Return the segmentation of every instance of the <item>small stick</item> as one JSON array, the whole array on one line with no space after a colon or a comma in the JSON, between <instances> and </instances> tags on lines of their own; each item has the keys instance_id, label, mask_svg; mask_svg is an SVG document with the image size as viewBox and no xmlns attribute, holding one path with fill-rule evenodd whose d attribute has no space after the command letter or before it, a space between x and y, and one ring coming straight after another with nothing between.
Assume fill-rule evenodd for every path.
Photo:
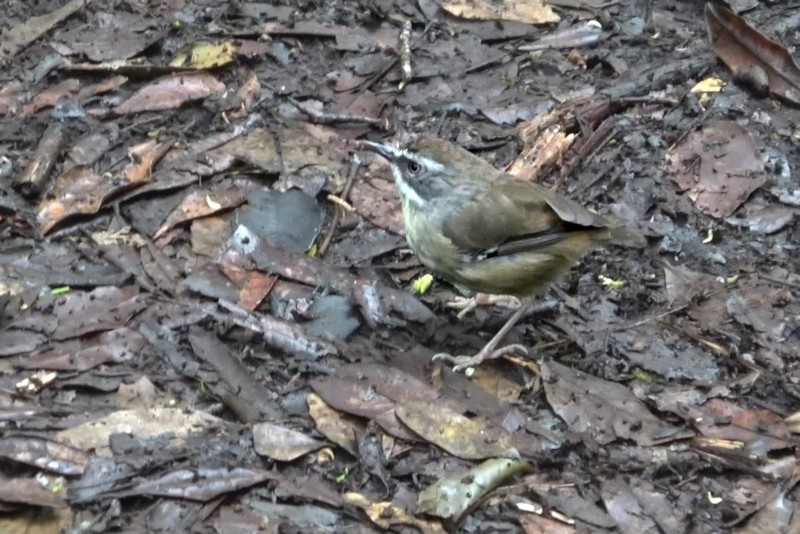
<instances>
[{"instance_id":1,"label":"small stick","mask_svg":"<svg viewBox=\"0 0 800 534\"><path fill-rule=\"evenodd\" d=\"M410 82L413 76L411 61L411 36L412 24L410 20L406 20L403 24L403 29L400 35L400 49L399 53L402 73L402 77L398 89L401 90Z\"/></svg>"},{"instance_id":2,"label":"small stick","mask_svg":"<svg viewBox=\"0 0 800 534\"><path fill-rule=\"evenodd\" d=\"M787 287L797 290L800 290L800 284L790 282L787 280L783 280L759 273L757 276L761 279L770 282Z\"/></svg>"},{"instance_id":3,"label":"small stick","mask_svg":"<svg viewBox=\"0 0 800 534\"><path fill-rule=\"evenodd\" d=\"M229 319L241 327L261 334L266 343L273 347L304 358L315 360L325 356L334 355L339 353L338 349L331 343L325 340L315 338L305 333L301 325L278 319L271 316L248 311L231 302L220 298L218 305L232 314L228 315L217 312L210 307L205 308L207 312L218 320Z\"/></svg>"},{"instance_id":4,"label":"small stick","mask_svg":"<svg viewBox=\"0 0 800 534\"><path fill-rule=\"evenodd\" d=\"M357 154L352 154L347 180L340 197L338 197L342 202L346 203L349 196L352 190L355 179L362 163ZM318 250L318 254L320 257L324 256L330 246L333 237L341 219L342 210L336 209L333 216L329 230L326 235Z\"/></svg>"},{"instance_id":5,"label":"small stick","mask_svg":"<svg viewBox=\"0 0 800 534\"><path fill-rule=\"evenodd\" d=\"M320 112L306 106L292 97L286 96L287 100L300 111L308 116L314 123L327 125L350 124L365 124L376 127L387 132L390 128L388 119L376 118L356 115L336 114Z\"/></svg>"},{"instance_id":6,"label":"small stick","mask_svg":"<svg viewBox=\"0 0 800 534\"><path fill-rule=\"evenodd\" d=\"M389 119L383 119L356 115L340 114L333 114L318 111L309 107L287 94L282 93L269 85L270 84L262 84L275 95L282 96L292 105L301 112L308 116L313 123L327 125L350 124L365 124L376 127L387 132L390 128ZM265 95L253 105L253 109L257 107L273 95Z\"/></svg>"},{"instance_id":7,"label":"small stick","mask_svg":"<svg viewBox=\"0 0 800 534\"><path fill-rule=\"evenodd\" d=\"M342 207L346 211L351 212L355 210L355 209L350 203L339 196L332 194L328 194L326 198L327 200Z\"/></svg>"},{"instance_id":8,"label":"small stick","mask_svg":"<svg viewBox=\"0 0 800 534\"><path fill-rule=\"evenodd\" d=\"M368 91L371 87L385 76L395 65L399 61L399 57L396 56L387 62L383 69L359 85L351 89L351 91L358 90L358 94L360 95ZM429 22L424 29L422 33L411 45L411 49L415 48L418 43L425 37L433 26L433 23Z\"/></svg>"},{"instance_id":9,"label":"small stick","mask_svg":"<svg viewBox=\"0 0 800 534\"><path fill-rule=\"evenodd\" d=\"M65 140L65 134L63 126L59 123L54 123L49 126L41 137L32 159L24 171L14 183L14 188L19 191L22 196L28 199L34 198L47 188L49 175L55 164Z\"/></svg>"}]
</instances>

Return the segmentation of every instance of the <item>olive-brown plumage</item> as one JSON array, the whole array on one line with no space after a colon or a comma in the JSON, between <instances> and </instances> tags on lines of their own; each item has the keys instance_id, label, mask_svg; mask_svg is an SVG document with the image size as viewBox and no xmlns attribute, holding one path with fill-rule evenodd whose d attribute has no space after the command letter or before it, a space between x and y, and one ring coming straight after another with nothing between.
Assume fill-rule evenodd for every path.
<instances>
[{"instance_id":1,"label":"olive-brown plumage","mask_svg":"<svg viewBox=\"0 0 800 534\"><path fill-rule=\"evenodd\" d=\"M437 275L457 285L476 292L515 295L525 303L476 357L440 355L436 356L456 362L456 369L476 365L485 359L521 349L517 346L496 350L497 344L524 313L533 295L559 277L592 248L610 241L626 242L641 241L639 237L556 192L497 170L485 161L452 143L434 137L421 137L404 147L367 142L361 145L389 160L401 200L407 240L424 265Z\"/></svg>"}]
</instances>

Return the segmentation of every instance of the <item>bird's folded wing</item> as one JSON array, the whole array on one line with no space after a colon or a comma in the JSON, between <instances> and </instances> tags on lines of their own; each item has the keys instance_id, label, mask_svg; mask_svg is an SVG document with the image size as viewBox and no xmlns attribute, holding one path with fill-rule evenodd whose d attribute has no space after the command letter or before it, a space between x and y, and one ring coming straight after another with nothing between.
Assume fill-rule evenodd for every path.
<instances>
[{"instance_id":1,"label":"bird's folded wing","mask_svg":"<svg viewBox=\"0 0 800 534\"><path fill-rule=\"evenodd\" d=\"M462 252L476 256L512 254L546 247L569 237L577 231L606 228L609 224L606 219L587 210L575 202L536 184L511 178L496 182L488 189L473 196L470 201L455 210L445 221L443 227L444 234Z\"/></svg>"}]
</instances>

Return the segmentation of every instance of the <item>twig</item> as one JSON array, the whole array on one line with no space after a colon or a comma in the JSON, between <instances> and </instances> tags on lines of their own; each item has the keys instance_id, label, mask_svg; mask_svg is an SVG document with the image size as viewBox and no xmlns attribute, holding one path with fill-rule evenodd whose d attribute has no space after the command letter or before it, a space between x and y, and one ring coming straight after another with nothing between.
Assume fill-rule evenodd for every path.
<instances>
[{"instance_id":1,"label":"twig","mask_svg":"<svg viewBox=\"0 0 800 534\"><path fill-rule=\"evenodd\" d=\"M253 105L253 110L269 98L274 95L282 96L292 105L301 112L308 116L313 123L326 125L349 124L365 124L379 128L387 132L390 128L389 120L385 119L355 115L343 114L336 114L321 112L313 109L289 95L281 92L268 84L262 84L274 94L272 95L265 95Z\"/></svg>"},{"instance_id":2,"label":"twig","mask_svg":"<svg viewBox=\"0 0 800 534\"><path fill-rule=\"evenodd\" d=\"M347 180L344 186L340 199L344 201L347 201L353 187L356 176L362 163L357 154L353 154L351 157ZM318 254L320 257L324 256L330 246L333 237L341 219L342 209L336 209L333 216L330 227L325 237L318 250Z\"/></svg>"},{"instance_id":3,"label":"twig","mask_svg":"<svg viewBox=\"0 0 800 534\"><path fill-rule=\"evenodd\" d=\"M711 112L712 108L709 108L704 111L701 116L694 120L681 134L672 144L667 150L667 154L668 153L672 152L688 135L692 133L705 123Z\"/></svg>"},{"instance_id":4,"label":"twig","mask_svg":"<svg viewBox=\"0 0 800 534\"><path fill-rule=\"evenodd\" d=\"M326 125L349 124L365 124L376 127L384 131L388 131L390 127L388 119L377 118L355 115L326 113L317 111L307 107L302 103L287 95L286 97L289 102L300 111L308 116L313 123Z\"/></svg>"},{"instance_id":5,"label":"twig","mask_svg":"<svg viewBox=\"0 0 800 534\"><path fill-rule=\"evenodd\" d=\"M665 312L651 317L645 318L634 323L625 325L620 325L619 327L615 327L615 331L631 329L645 324L654 321L658 321L668 316L676 313L681 311L690 305L686 304L676 308L668 310Z\"/></svg>"},{"instance_id":6,"label":"twig","mask_svg":"<svg viewBox=\"0 0 800 534\"><path fill-rule=\"evenodd\" d=\"M559 178L556 180L555 189L559 189L563 184L567 176L570 176L579 165L588 161L590 157L598 152L619 134L618 121L615 116L609 116L604 120L591 132L583 138L583 142L578 146L574 156L562 167ZM576 119L580 120L580 116L576 111ZM583 190L591 186L589 183Z\"/></svg>"},{"instance_id":7,"label":"twig","mask_svg":"<svg viewBox=\"0 0 800 534\"><path fill-rule=\"evenodd\" d=\"M385 76L400 60L399 56L396 56L388 62L383 69L361 84L350 90L353 91L358 90L358 94L360 95L364 93ZM434 24L430 21L425 27L421 34L410 46L411 50L414 50L419 42L425 37Z\"/></svg>"},{"instance_id":8,"label":"twig","mask_svg":"<svg viewBox=\"0 0 800 534\"><path fill-rule=\"evenodd\" d=\"M403 29L400 35L400 49L399 53L401 65L402 77L398 89L401 90L410 82L413 76L411 61L411 36L412 24L410 20L406 20L403 24Z\"/></svg>"},{"instance_id":9,"label":"twig","mask_svg":"<svg viewBox=\"0 0 800 534\"><path fill-rule=\"evenodd\" d=\"M37 196L47 188L49 175L55 164L66 139L64 127L59 123L54 123L49 126L41 137L31 160L25 169L13 183L13 187L25 198L30 199Z\"/></svg>"},{"instance_id":10,"label":"twig","mask_svg":"<svg viewBox=\"0 0 800 534\"><path fill-rule=\"evenodd\" d=\"M261 334L267 344L291 354L314 360L326 356L338 354L338 349L330 342L308 335L300 325L280 320L270 316L250 312L227 300L221 298L218 302L219 306L232 313L228 315L217 312L210 307L206 308L209 314L219 319L229 319L241 327Z\"/></svg>"},{"instance_id":11,"label":"twig","mask_svg":"<svg viewBox=\"0 0 800 534\"><path fill-rule=\"evenodd\" d=\"M524 41L522 39L518 39L505 46L511 49L498 56L489 59L481 63L472 66L463 71L464 75L473 73L501 62L505 60L506 57L514 55L518 50L516 49L517 45Z\"/></svg>"},{"instance_id":12,"label":"twig","mask_svg":"<svg viewBox=\"0 0 800 534\"><path fill-rule=\"evenodd\" d=\"M800 284L794 283L788 281L782 280L766 275L762 274L758 274L758 277L763 280L777 284L797 290L800 290Z\"/></svg>"}]
</instances>

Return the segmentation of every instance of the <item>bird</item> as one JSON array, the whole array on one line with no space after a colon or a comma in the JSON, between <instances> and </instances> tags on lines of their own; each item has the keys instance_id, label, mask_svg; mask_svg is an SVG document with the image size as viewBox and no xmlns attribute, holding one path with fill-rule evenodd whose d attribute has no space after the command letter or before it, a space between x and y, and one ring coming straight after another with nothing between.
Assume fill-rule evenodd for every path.
<instances>
[{"instance_id":1,"label":"bird","mask_svg":"<svg viewBox=\"0 0 800 534\"><path fill-rule=\"evenodd\" d=\"M508 174L456 144L438 137L421 136L404 145L360 140L359 146L388 160L401 203L407 242L425 267L435 275L468 292L516 296L521 304L491 340L474 356L437 353L433 359L451 362L455 372L472 368L487 360L515 352L527 353L526 347L516 344L499 347L502 340L525 314L537 294L561 277L589 251L609 243L642 246L645 239L635 232L585 208L578 203L546 187Z\"/></svg>"}]
</instances>

